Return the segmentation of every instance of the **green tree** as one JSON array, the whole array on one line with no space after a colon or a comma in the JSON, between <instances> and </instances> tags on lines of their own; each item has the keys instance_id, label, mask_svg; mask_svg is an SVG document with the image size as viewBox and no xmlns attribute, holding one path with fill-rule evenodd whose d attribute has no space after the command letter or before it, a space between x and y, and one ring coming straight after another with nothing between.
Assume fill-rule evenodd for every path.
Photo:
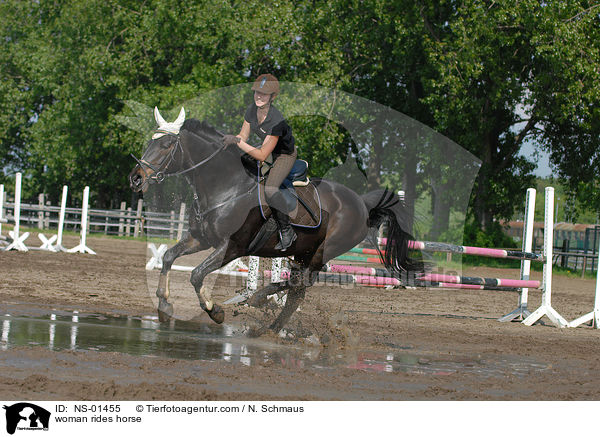
<instances>
[{"instance_id":1,"label":"green tree","mask_svg":"<svg viewBox=\"0 0 600 437\"><path fill-rule=\"evenodd\" d=\"M598 102L598 16L596 8L586 1L540 3L536 1L487 1L463 3L453 6L453 14L440 17L437 7L423 8L424 20L428 21L427 52L437 73L426 81L426 100L435 118L435 127L473 152L484 162L474 191L473 212L480 225L487 226L497 217L508 217L527 186L534 184L531 174L533 164L517 154L523 142L529 140L552 152L552 159L565 175L575 182L580 180L581 161L591 163L590 154L597 153L597 113L593 102Z\"/></svg>"},{"instance_id":2,"label":"green tree","mask_svg":"<svg viewBox=\"0 0 600 437\"><path fill-rule=\"evenodd\" d=\"M525 188L533 183L533 164L517 154L525 140L547 150L571 190L600 200L598 160L599 42L598 3L587 1L552 2L496 0L464 2L388 0L282 1L266 5L257 1L185 2L181 0L152 0L142 3L131 0L68 0L61 2L27 2L8 0L0 3L0 34L6 43L0 63L0 165L9 170L25 169L30 196L44 190L57 200L61 184L68 183L75 195L87 184L92 186L95 205L111 206L131 195L125 178L133 163L128 153L140 153L148 136L123 126L119 117L135 115L125 101L169 109L212 89L247 82L261 73L270 71L283 80L312 83L355 94L399 111L437 130L481 159L483 164L472 195L472 212L478 223L486 227L496 218L509 217L521 202ZM425 135L409 137L385 125L371 144L376 153L363 162L371 184L389 183L405 189L411 207L422 192L427 194L436 222L431 225L433 237L447 229L452 211L464 202L456 194L463 180L446 177L458 162L434 151ZM315 174L323 174L352 155L360 159L358 147L342 127L322 117L291 117L302 156L310 158ZM377 148L394 144L395 155Z\"/></svg>"}]
</instances>

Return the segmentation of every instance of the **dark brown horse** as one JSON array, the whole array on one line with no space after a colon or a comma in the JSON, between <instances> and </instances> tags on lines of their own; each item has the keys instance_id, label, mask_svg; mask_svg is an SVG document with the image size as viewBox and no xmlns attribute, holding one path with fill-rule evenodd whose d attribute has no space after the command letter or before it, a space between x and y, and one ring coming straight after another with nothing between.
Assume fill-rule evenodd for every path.
<instances>
[{"instance_id":1,"label":"dark brown horse","mask_svg":"<svg viewBox=\"0 0 600 437\"><path fill-rule=\"evenodd\" d=\"M168 274L176 257L211 248L215 250L190 275L201 306L216 323L224 322L224 310L212 301L210 291L203 286L204 279L211 272L242 256L252 255L267 257L293 256L290 278L284 285L266 287L252 296L255 302L268 294L287 289L287 298L283 310L269 328L277 332L283 327L303 299L306 287L312 285L322 267L330 260L344 253L365 239L370 229L377 228L385 222L388 228L387 244L382 256L386 268L397 278L411 277L423 271L424 266L421 261L409 257L408 241L412 238L406 230L406 223L410 223L402 202L396 195L386 190L377 190L361 196L341 184L322 179L312 179L318 189L323 209L321 225L317 229L296 228L298 238L285 253L275 250L278 239L276 233L259 249L250 254L248 248L264 223L257 200L256 187L256 164L248 165L248 157L236 147L224 148L221 141L223 135L207 124L194 119L183 121L181 115L175 124L165 122L155 109L159 126L142 157L129 176L131 187L135 192L146 191L150 183L159 183L166 177L176 175L185 176L197 196L195 212L189 214L189 231L182 240L166 251L156 294L159 300L158 313L161 321L168 320L174 312L169 301Z\"/></svg>"}]
</instances>

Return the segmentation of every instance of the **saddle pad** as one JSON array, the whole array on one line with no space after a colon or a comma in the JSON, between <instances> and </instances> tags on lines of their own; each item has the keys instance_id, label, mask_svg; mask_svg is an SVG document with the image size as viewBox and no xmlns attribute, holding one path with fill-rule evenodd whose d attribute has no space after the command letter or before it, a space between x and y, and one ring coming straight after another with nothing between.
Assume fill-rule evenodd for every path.
<instances>
[{"instance_id":1,"label":"saddle pad","mask_svg":"<svg viewBox=\"0 0 600 437\"><path fill-rule=\"evenodd\" d=\"M307 185L302 187L291 187L297 196L301 198L312 211L315 216L314 218L300 201L296 201L296 206L292 211L288 213L291 219L291 224L298 227L312 228L316 228L320 226L322 214L319 194L315 185L312 182ZM263 218L266 219L271 216L271 209L265 200L264 185L263 181L259 186L258 194L259 198L259 204Z\"/></svg>"}]
</instances>

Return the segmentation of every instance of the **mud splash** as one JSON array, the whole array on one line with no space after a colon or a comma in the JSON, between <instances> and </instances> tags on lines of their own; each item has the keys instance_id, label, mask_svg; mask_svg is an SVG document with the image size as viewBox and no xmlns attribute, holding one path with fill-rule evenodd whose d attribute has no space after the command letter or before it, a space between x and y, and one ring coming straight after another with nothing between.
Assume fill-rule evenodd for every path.
<instances>
[{"instance_id":1,"label":"mud splash","mask_svg":"<svg viewBox=\"0 0 600 437\"><path fill-rule=\"evenodd\" d=\"M154 316L138 317L107 315L79 312L54 311L47 313L40 309L28 309L26 313L10 311L0 315L0 351L19 346L42 346L54 351L69 350L86 350L116 352L133 355L165 357L190 360L220 361L250 366L267 364L290 368L339 369L355 369L373 372L405 373L438 376L466 373L489 377L508 374L522 376L546 370L549 366L520 357L498 356L482 357L440 357L430 353L420 353L402 345L390 345L388 353L379 353L354 349L348 350L331 349L305 343L293 344L284 344L248 337L243 328L225 324L219 325L174 320L169 324L160 324Z\"/></svg>"}]
</instances>

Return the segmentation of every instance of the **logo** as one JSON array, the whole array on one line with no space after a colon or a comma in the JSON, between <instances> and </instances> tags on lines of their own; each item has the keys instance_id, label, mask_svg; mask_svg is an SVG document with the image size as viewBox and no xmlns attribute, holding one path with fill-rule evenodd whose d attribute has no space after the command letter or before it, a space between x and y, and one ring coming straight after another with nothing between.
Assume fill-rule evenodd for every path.
<instances>
[{"instance_id":1,"label":"logo","mask_svg":"<svg viewBox=\"0 0 600 437\"><path fill-rule=\"evenodd\" d=\"M51 413L43 408L31 403L18 403L11 406L2 406L6 411L6 429L9 434L14 434L16 430L48 430Z\"/></svg>"}]
</instances>

